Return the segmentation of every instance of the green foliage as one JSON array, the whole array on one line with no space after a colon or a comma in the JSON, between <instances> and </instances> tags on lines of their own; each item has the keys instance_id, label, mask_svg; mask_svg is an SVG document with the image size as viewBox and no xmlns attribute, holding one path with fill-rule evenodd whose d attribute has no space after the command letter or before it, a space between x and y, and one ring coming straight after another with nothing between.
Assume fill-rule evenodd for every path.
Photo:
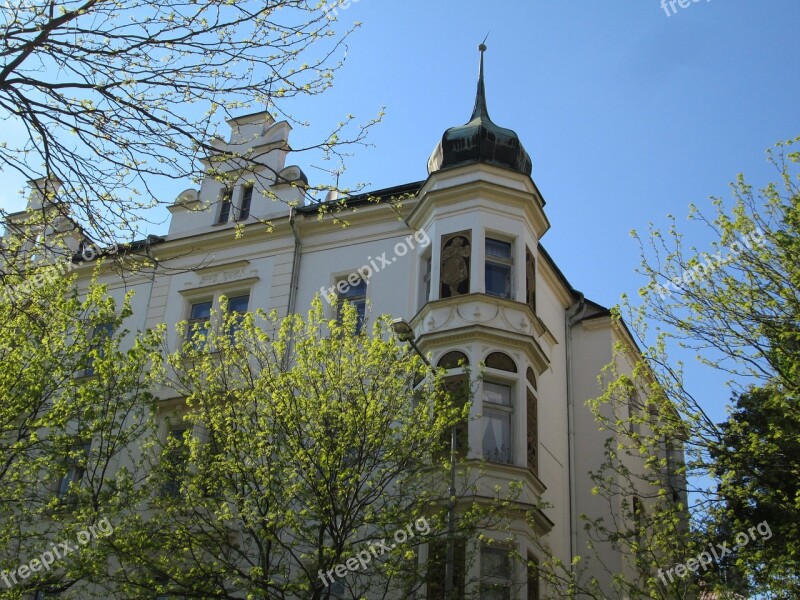
<instances>
[{"instance_id":1,"label":"green foliage","mask_svg":"<svg viewBox=\"0 0 800 600\"><path fill-rule=\"evenodd\" d=\"M142 477L141 464L129 450L146 444L152 431L150 394L141 376L158 345L155 334L137 335L125 330L125 319L132 314L128 297L119 307L94 281L79 293L73 279L54 267L28 263L6 267L20 275L6 276L4 297L0 304L0 497L0 571L13 571L63 542L76 546L79 536L102 521L114 527L120 524L120 508L136 501L136 480ZM57 560L50 569L0 583L4 598L21 598L24 592L36 589L65 590L64 598L81 597L84 584L103 577L110 539L98 537L64 560Z\"/></svg>"},{"instance_id":2,"label":"green foliage","mask_svg":"<svg viewBox=\"0 0 800 600\"><path fill-rule=\"evenodd\" d=\"M796 478L800 445L796 415L800 367L800 178L800 138L779 144L768 154L781 179L756 193L741 175L732 186L733 203L713 198L713 219L692 206L691 218L707 226L717 239L706 252L686 245L674 222L667 235L651 228L648 244L650 256L643 256L641 271L649 280L641 292L641 304L635 308L626 303L633 329L639 341L647 339L649 324L657 323L655 343L644 352L654 377L686 427L686 475L696 482L709 475L717 478L719 489L704 484L699 491L687 547L696 553L720 543L734 544L734 539L764 522L772 530L769 537L754 538L698 577L719 592L756 592L766 597L785 598L797 596L798 561L796 516L798 511ZM681 367L668 361L666 349L672 343L696 351L700 362L734 377L734 406L728 421L715 424L684 385Z\"/></svg>"},{"instance_id":3,"label":"green foliage","mask_svg":"<svg viewBox=\"0 0 800 600\"><path fill-rule=\"evenodd\" d=\"M180 441L171 435L155 460L149 485L153 510L125 534L116 536L119 560L127 566L114 577L127 598L149 598L155 592L187 597L226 598L243 593L252 598L281 597L327 598L330 590L319 576L383 540L396 546L341 580L351 598L361 597L367 590L411 594L423 581L415 550L422 543L444 535L446 482L449 465L444 443L452 425L466 418L468 407L457 408L444 391L442 378L395 341L386 318L378 318L370 332L358 332L356 311L346 303L341 322L328 319L318 298L306 318L296 314L280 320L275 314L214 314L201 345L191 339L170 356L163 374L176 401L163 409L172 428L188 429ZM392 535L425 517L431 528L401 542ZM485 509L459 521L462 530L485 515Z\"/></svg>"},{"instance_id":4,"label":"green foliage","mask_svg":"<svg viewBox=\"0 0 800 600\"><path fill-rule=\"evenodd\" d=\"M740 572L751 578L756 590L776 598L796 598L800 593L800 464L800 415L796 398L787 394L785 390L767 387L755 389L737 396L731 416L721 427L721 440L710 447L714 473L720 482L717 491L720 502L713 506L707 537L719 536L721 532L745 532L755 524L767 523L770 535L757 537L737 550L735 563L719 577Z\"/></svg>"},{"instance_id":5,"label":"green foliage","mask_svg":"<svg viewBox=\"0 0 800 600\"><path fill-rule=\"evenodd\" d=\"M345 59L346 41L358 24L337 28L334 14L322 3L293 0L200 0L188 2L168 0L17 0L0 4L0 38L4 41L0 71L0 119L5 125L0 141L0 172L16 172L26 181L42 180L44 196L57 209L47 218L70 215L91 240L107 239L114 231L138 232L143 210L163 201L154 190L163 178L199 180L220 164L231 160L257 178L253 166L263 154L222 149L218 138L229 138L225 120L267 108L275 120L305 126L310 124L292 116L286 105L296 98L324 94ZM317 158L343 160L349 146L362 145L369 129L381 116L358 125L350 114L337 123L325 124L306 147L293 146L293 152L314 152ZM3 227L15 221L0 211ZM274 180L277 173L264 173L265 181Z\"/></svg>"}]
</instances>

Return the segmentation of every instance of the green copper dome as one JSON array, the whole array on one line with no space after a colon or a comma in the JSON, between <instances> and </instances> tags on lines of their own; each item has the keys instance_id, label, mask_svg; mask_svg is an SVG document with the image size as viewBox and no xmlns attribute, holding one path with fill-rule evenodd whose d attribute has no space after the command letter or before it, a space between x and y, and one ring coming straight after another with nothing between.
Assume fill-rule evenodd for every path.
<instances>
[{"instance_id":1,"label":"green copper dome","mask_svg":"<svg viewBox=\"0 0 800 600\"><path fill-rule=\"evenodd\" d=\"M444 169L477 163L484 163L508 169L530 176L532 171L531 159L523 147L516 133L512 130L500 127L491 121L487 108L484 81L484 53L487 47L482 44L478 47L481 53L479 79L475 104L472 116L469 122L461 126L449 128L445 133L428 161L428 174Z\"/></svg>"}]
</instances>

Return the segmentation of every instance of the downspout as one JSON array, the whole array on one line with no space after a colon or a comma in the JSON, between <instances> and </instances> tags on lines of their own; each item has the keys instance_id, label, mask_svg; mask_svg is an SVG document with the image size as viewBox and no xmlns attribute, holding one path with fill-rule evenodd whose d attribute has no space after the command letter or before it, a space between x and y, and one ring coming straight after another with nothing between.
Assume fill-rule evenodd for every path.
<instances>
[{"instance_id":1,"label":"downspout","mask_svg":"<svg viewBox=\"0 0 800 600\"><path fill-rule=\"evenodd\" d=\"M566 376L568 423L568 459L570 519L570 565L576 556L577 544L577 530L575 526L577 517L577 503L575 493L575 476L574 459L575 453L574 402L573 393L572 328L584 315L586 311L585 297L582 293L576 291L578 298L575 303L568 309L565 317L566 363L567 378Z\"/></svg>"},{"instance_id":2,"label":"downspout","mask_svg":"<svg viewBox=\"0 0 800 600\"><path fill-rule=\"evenodd\" d=\"M287 317L291 317L296 311L296 306L299 278L299 274L300 258L302 250L301 240L295 227L295 207L291 206L289 216L289 223L293 233L295 242L294 246L289 295L287 309ZM293 337L287 345L284 359L284 364L288 369L289 359L293 350Z\"/></svg>"},{"instance_id":3,"label":"downspout","mask_svg":"<svg viewBox=\"0 0 800 600\"><path fill-rule=\"evenodd\" d=\"M287 311L287 316L295 314L297 293L298 289L299 273L300 257L302 250L302 245L297 231L295 227L295 206L290 206L289 223L293 233L295 241L291 276L290 281L290 287Z\"/></svg>"}]
</instances>

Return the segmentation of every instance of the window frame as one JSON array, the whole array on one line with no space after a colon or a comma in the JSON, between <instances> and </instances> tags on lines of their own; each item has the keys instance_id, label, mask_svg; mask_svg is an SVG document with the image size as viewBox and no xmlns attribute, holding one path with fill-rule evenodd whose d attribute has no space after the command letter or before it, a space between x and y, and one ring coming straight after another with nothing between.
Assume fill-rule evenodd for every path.
<instances>
[{"instance_id":1,"label":"window frame","mask_svg":"<svg viewBox=\"0 0 800 600\"><path fill-rule=\"evenodd\" d=\"M58 499L62 502L68 502L70 497L70 491L74 483L75 487L79 487L86 472L87 464L92 445L91 440L87 440L80 438L76 438L70 446L67 456L64 456L63 464L66 471L58 480L55 491ZM82 459L74 458L68 454L82 450Z\"/></svg>"},{"instance_id":2,"label":"window frame","mask_svg":"<svg viewBox=\"0 0 800 600\"><path fill-rule=\"evenodd\" d=\"M225 186L220 193L219 199L220 207L217 215L216 224L222 225L230 222L232 210L232 199L233 191L230 186Z\"/></svg>"},{"instance_id":3,"label":"window frame","mask_svg":"<svg viewBox=\"0 0 800 600\"><path fill-rule=\"evenodd\" d=\"M112 321L106 321L93 326L89 338L89 352L97 348L101 358L104 358L104 352L101 345L107 340L113 337L116 329L116 324ZM89 377L94 376L93 359L91 356L87 356L86 366L83 373L84 376Z\"/></svg>"},{"instance_id":4,"label":"window frame","mask_svg":"<svg viewBox=\"0 0 800 600\"><path fill-rule=\"evenodd\" d=\"M427 556L425 570L426 597L430 600L451 600L445 598L446 562L447 541L442 538L437 538L427 542ZM453 539L454 553L453 588L456 597L461 598L465 597L467 582L468 563L467 558L468 553L467 544L464 539Z\"/></svg>"},{"instance_id":5,"label":"window frame","mask_svg":"<svg viewBox=\"0 0 800 600\"><path fill-rule=\"evenodd\" d=\"M236 286L228 289L217 290L200 294L187 295L184 299L186 304L185 313L186 328L180 341L180 344L197 342L196 348L201 351L209 350L207 345L208 333L212 328L221 325L223 320L221 299L224 295L228 302L228 309L229 313L231 300L237 300L247 297L247 309L243 311L239 310L233 311L240 315L240 320L244 314L250 311L253 293L250 286ZM209 318L192 318L193 307L209 303ZM205 334L202 338L201 344L199 335L195 341L195 335L199 334L201 330L194 331L194 326L205 322ZM238 327L234 324L229 332L232 340Z\"/></svg>"},{"instance_id":6,"label":"window frame","mask_svg":"<svg viewBox=\"0 0 800 600\"><path fill-rule=\"evenodd\" d=\"M235 338L235 333L241 329L241 324L245 314L249 311L250 305L251 295L249 292L245 294L238 294L234 296L230 296L226 294L220 294L220 297L224 295L227 300L227 311L232 317L235 312L234 322L230 323L228 334L232 342ZM246 301L244 310L236 309L231 309L231 303L246 297Z\"/></svg>"},{"instance_id":7,"label":"window frame","mask_svg":"<svg viewBox=\"0 0 800 600\"><path fill-rule=\"evenodd\" d=\"M427 303L431 301L432 284L433 262L432 250L429 246L421 255L419 261L420 268L419 287L418 310L422 309Z\"/></svg>"},{"instance_id":8,"label":"window frame","mask_svg":"<svg viewBox=\"0 0 800 600\"><path fill-rule=\"evenodd\" d=\"M503 298L511 300L515 299L515 272L515 261L514 257L515 249L515 240L487 233L484 238L484 289L486 294L495 297ZM494 291L490 291L489 280L490 265L494 267L507 269L508 274L507 279L507 289L505 293L498 293ZM507 245L509 249L508 257L497 256L488 252L490 242Z\"/></svg>"},{"instance_id":9,"label":"window frame","mask_svg":"<svg viewBox=\"0 0 800 600\"><path fill-rule=\"evenodd\" d=\"M490 375L483 378L481 382L482 419L481 454L483 460L493 463L511 465L516 465L516 458L515 445L516 435L514 429L515 422L514 417L517 406L516 399L517 382L513 379L505 378L501 376ZM489 457L485 442L490 414L495 418L502 418L507 424L508 432L507 453L503 460ZM508 389L508 405L498 403L487 400L486 384L504 387Z\"/></svg>"},{"instance_id":10,"label":"window frame","mask_svg":"<svg viewBox=\"0 0 800 600\"><path fill-rule=\"evenodd\" d=\"M239 207L237 213L237 221L243 221L248 219L250 215L254 190L254 185L251 183L246 183L241 186L240 199Z\"/></svg>"},{"instance_id":11,"label":"window frame","mask_svg":"<svg viewBox=\"0 0 800 600\"><path fill-rule=\"evenodd\" d=\"M168 419L166 423L166 434L163 441L165 450L171 439L179 439L179 444L176 448L171 449L166 455L162 455L161 460L167 460L169 463L168 468L178 474L179 469L184 470L188 468L189 464L189 458L188 453L189 449L187 445L188 437L194 435L193 426L180 420L174 424ZM172 477L168 481L164 481L161 488L161 496L168 497L174 498L180 495L180 487L181 483L180 479L176 477ZM176 432L183 432L180 438L175 435Z\"/></svg>"},{"instance_id":12,"label":"window frame","mask_svg":"<svg viewBox=\"0 0 800 600\"><path fill-rule=\"evenodd\" d=\"M214 308L215 301L213 297L210 300L206 298L202 299L199 298L190 300L188 304L188 313L186 330L184 336L184 341L195 345L195 348L202 351L207 348L208 333L211 327L211 318ZM208 304L208 317L193 317L195 307ZM205 332L201 339L199 336L201 329ZM206 325L203 327L195 327L202 324Z\"/></svg>"},{"instance_id":13,"label":"window frame","mask_svg":"<svg viewBox=\"0 0 800 600\"><path fill-rule=\"evenodd\" d=\"M333 290L336 296L335 318L337 323L341 323L343 302L349 302L354 305L359 316L356 332L359 334L363 332L367 316L367 305L369 290L369 283L370 279L364 277L356 271L352 271L344 275L334 276L334 282ZM363 294L357 295L349 295L354 288L360 287L362 283L364 286ZM351 283L354 276L358 279L358 283ZM345 286L349 289L344 291L340 288Z\"/></svg>"},{"instance_id":14,"label":"window frame","mask_svg":"<svg viewBox=\"0 0 800 600\"><path fill-rule=\"evenodd\" d=\"M470 391L472 384L470 376L470 360L467 354L459 350L445 350L436 360L436 369L445 369L444 384L448 393L455 394L455 399L461 409L470 401ZM456 452L458 457L466 458L470 452L469 435L469 427L470 419L469 418L456 424ZM464 355L460 360L464 363L454 365L444 364L444 359L456 354ZM451 438L452 432L448 428L444 444L448 458L451 450Z\"/></svg>"},{"instance_id":15,"label":"window frame","mask_svg":"<svg viewBox=\"0 0 800 600\"><path fill-rule=\"evenodd\" d=\"M493 544L483 543L480 547L480 597L483 598L487 597L485 588L489 588L489 590L506 590L509 600L514 598L513 592L514 586L514 562L511 555L512 549L509 545L503 544ZM508 575L496 575L484 572L486 563L485 559L485 555L490 553L502 553L504 559L507 563Z\"/></svg>"}]
</instances>

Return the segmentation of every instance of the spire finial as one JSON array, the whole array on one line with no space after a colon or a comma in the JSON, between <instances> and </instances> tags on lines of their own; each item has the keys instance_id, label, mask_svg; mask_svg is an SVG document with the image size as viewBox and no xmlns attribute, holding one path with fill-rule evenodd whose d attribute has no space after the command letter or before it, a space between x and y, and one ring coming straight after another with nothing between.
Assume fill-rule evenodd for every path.
<instances>
[{"instance_id":1,"label":"spire finial","mask_svg":"<svg viewBox=\"0 0 800 600\"><path fill-rule=\"evenodd\" d=\"M471 120L478 118L484 118L490 121L486 100L484 80L484 54L487 49L485 43L488 38L490 31L486 36L483 41L478 47L480 54L480 59L479 78L475 104Z\"/></svg>"}]
</instances>

